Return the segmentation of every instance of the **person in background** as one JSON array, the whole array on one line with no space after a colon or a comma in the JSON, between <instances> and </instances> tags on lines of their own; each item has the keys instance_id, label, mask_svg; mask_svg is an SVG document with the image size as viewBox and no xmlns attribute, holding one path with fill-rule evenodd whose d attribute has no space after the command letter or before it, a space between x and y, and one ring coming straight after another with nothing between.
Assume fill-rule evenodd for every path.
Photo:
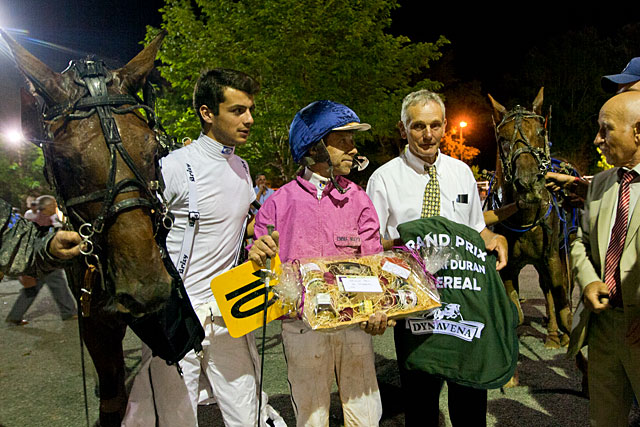
<instances>
[{"instance_id":1,"label":"person in background","mask_svg":"<svg viewBox=\"0 0 640 427\"><path fill-rule=\"evenodd\" d=\"M34 286L23 287L20 291L19 295L15 302L6 319L7 323L18 326L27 325L29 322L22 317L32 304L40 291L46 283L59 309L62 320L68 320L77 319L76 308L75 301L68 286L66 276L63 269L59 268L52 270L43 276L38 277ZM50 232L53 232L62 226L56 214L57 204L53 196L44 195L37 198L36 201L38 212L35 222L39 227L48 228Z\"/></svg>"},{"instance_id":2,"label":"person in background","mask_svg":"<svg viewBox=\"0 0 640 427\"><path fill-rule=\"evenodd\" d=\"M605 92L618 94L627 91L640 91L640 57L636 57L631 59L625 68L618 74L606 75L601 78L601 85Z\"/></svg>"},{"instance_id":3,"label":"person in background","mask_svg":"<svg viewBox=\"0 0 640 427\"><path fill-rule=\"evenodd\" d=\"M80 254L80 246L82 239L78 233L70 231L59 231L49 234L40 234L36 225L30 221L26 220L11 212L11 207L5 200L0 200L0 273L13 276L23 274L29 274L35 276L40 276L64 265L66 261Z\"/></svg>"},{"instance_id":4,"label":"person in background","mask_svg":"<svg viewBox=\"0 0 640 427\"><path fill-rule=\"evenodd\" d=\"M34 222L37 216L37 204L35 199L30 197L27 204L30 208L25 212L24 217L26 219Z\"/></svg>"},{"instance_id":5,"label":"person in background","mask_svg":"<svg viewBox=\"0 0 640 427\"><path fill-rule=\"evenodd\" d=\"M256 194L256 198L260 205L263 205L267 198L271 196L275 191L267 186L267 182L266 177L264 173L259 173L255 175L255 185L254 190Z\"/></svg>"}]
</instances>

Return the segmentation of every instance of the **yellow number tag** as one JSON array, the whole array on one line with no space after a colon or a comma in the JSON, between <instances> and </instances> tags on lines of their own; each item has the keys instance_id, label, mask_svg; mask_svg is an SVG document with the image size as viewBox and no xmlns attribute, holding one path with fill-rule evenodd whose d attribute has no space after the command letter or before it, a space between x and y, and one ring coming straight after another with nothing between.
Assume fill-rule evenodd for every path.
<instances>
[{"instance_id":1,"label":"yellow number tag","mask_svg":"<svg viewBox=\"0 0 640 427\"><path fill-rule=\"evenodd\" d=\"M261 268L251 260L215 277L211 282L211 288L230 335L237 338L245 335L263 325L264 302L264 284L261 278ZM269 296L267 314L267 323L288 313L289 309L283 306L274 296L273 290L269 290ZM277 255L271 262L274 276L270 281L271 288L277 284L277 278L280 271L280 260Z\"/></svg>"}]
</instances>

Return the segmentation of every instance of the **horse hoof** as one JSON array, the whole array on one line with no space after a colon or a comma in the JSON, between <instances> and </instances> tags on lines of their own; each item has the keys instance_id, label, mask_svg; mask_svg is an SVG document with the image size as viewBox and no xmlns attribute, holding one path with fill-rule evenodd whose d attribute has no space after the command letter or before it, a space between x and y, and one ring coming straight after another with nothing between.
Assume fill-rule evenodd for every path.
<instances>
[{"instance_id":1,"label":"horse hoof","mask_svg":"<svg viewBox=\"0 0 640 427\"><path fill-rule=\"evenodd\" d=\"M513 388L519 386L519 380L517 372L503 387L506 388Z\"/></svg>"},{"instance_id":2,"label":"horse hoof","mask_svg":"<svg viewBox=\"0 0 640 427\"><path fill-rule=\"evenodd\" d=\"M521 306L519 298L517 293L515 290L511 292L509 296L512 301L513 302L517 309L518 317L519 321L518 322L518 326L521 326L524 322L524 315Z\"/></svg>"},{"instance_id":3,"label":"horse hoof","mask_svg":"<svg viewBox=\"0 0 640 427\"><path fill-rule=\"evenodd\" d=\"M563 334L560 339L560 343L562 347L568 347L569 342L570 340L570 336L567 334Z\"/></svg>"}]
</instances>

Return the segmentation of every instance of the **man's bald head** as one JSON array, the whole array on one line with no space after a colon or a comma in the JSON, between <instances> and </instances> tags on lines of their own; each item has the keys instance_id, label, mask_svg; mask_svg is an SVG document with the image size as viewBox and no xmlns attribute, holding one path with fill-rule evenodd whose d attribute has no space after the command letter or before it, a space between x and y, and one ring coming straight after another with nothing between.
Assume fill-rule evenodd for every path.
<instances>
[{"instance_id":1,"label":"man's bald head","mask_svg":"<svg viewBox=\"0 0 640 427\"><path fill-rule=\"evenodd\" d=\"M618 94L609 99L603 106L601 110L606 108L618 114L628 123L635 123L640 121L640 91L626 91Z\"/></svg>"},{"instance_id":2,"label":"man's bald head","mask_svg":"<svg viewBox=\"0 0 640 427\"><path fill-rule=\"evenodd\" d=\"M615 166L623 166L632 168L640 163L640 92L630 91L618 94L607 101L600 110L598 122L600 128L594 142L601 150L609 163Z\"/></svg>"}]
</instances>

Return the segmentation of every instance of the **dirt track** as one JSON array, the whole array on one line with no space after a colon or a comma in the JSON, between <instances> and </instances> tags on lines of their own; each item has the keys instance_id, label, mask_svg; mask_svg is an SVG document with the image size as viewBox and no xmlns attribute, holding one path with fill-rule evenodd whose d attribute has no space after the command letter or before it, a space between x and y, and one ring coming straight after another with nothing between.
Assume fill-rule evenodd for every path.
<instances>
[{"instance_id":1,"label":"dirt track","mask_svg":"<svg viewBox=\"0 0 640 427\"><path fill-rule=\"evenodd\" d=\"M31 324L21 327L0 326L0 358L0 427L29 427L34 426L65 427L86 425L77 324L73 321L61 321L54 303L45 286L26 316ZM537 286L537 274L527 267L521 276L522 296L528 301L524 304L525 324L519 328L521 354L519 364L521 386L513 389L489 391L488 426L587 426L588 401L580 395L580 377L572 361L565 359L563 349L547 349L543 345L544 330L542 324L545 311L541 292ZM374 340L379 381L383 399L384 413L381 425L386 426L404 425L392 335L389 331ZM278 331L279 325L275 322L267 328L265 384L272 406L278 410L290 426L295 424L288 393L286 373ZM5 318L20 288L19 282L6 280L0 283L0 317ZM125 343L126 362L130 381L136 371L140 356L140 342L134 335L128 333ZM97 399L94 394L95 374L87 356L87 378L89 402L89 416L92 426L97 418ZM199 408L200 427L223 426L215 406ZM333 395L331 425L342 425L337 395ZM446 407L446 392L441 397L441 425L450 425ZM640 426L640 415L635 410L633 425Z\"/></svg>"}]
</instances>

